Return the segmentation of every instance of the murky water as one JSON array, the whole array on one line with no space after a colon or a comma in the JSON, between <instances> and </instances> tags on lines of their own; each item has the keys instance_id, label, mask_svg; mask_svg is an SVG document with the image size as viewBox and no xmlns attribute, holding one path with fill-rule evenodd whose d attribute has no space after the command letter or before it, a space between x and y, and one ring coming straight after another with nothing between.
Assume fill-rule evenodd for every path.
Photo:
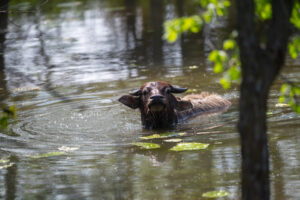
<instances>
[{"instance_id":1,"label":"murky water","mask_svg":"<svg viewBox=\"0 0 300 200\"><path fill-rule=\"evenodd\" d=\"M164 31L160 28L165 19L194 12L194 7L188 3L156 0L150 1L67 1L63 3L53 0L41 6L41 10L36 10L36 4L31 8L36 12L14 13L9 15L8 31L6 35L3 69L0 73L5 75L5 81L1 80L1 91L6 103L16 105L18 112L17 119L11 121L7 131L0 132L0 159L9 161L0 164L0 199L202 199L202 193L213 190L225 190L231 193L226 199L240 199L240 151L238 134L235 128L238 116L237 104L238 98L238 88L234 87L225 92L218 83L218 75L213 74L211 65L206 60L209 50L207 42L218 44L217 40L227 34L225 25L213 28L206 26L201 34L184 36L180 42L169 44L161 38ZM174 144L165 142L161 139L151 140L163 146L157 150L142 150L131 144L142 140L141 136L157 133L157 131L144 130L141 126L139 113L118 103L117 99L122 95L150 80L163 80L199 91L217 92L234 103L227 112L217 115L204 115L182 124L173 133L187 133L180 137L183 141L209 143L208 149L199 151L173 152L169 150ZM272 199L300 199L300 153L299 142L300 118L287 107L275 107L278 97L279 79L271 92L269 107L269 131L272 190ZM299 83L300 71L300 61L288 59L286 68L283 73L290 79ZM32 158L32 156L50 152L66 152L62 155L39 158ZM20 9L32 5L13 1L10 8ZM13 162L12 167L2 167ZM183 6L187 11L180 10Z\"/></svg>"}]
</instances>

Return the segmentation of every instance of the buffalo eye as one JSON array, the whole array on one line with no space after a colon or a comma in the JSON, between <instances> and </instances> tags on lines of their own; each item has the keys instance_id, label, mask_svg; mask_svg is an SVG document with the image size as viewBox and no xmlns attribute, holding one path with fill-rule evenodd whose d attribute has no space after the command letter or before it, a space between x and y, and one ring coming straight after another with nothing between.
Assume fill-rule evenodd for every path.
<instances>
[{"instance_id":1,"label":"buffalo eye","mask_svg":"<svg viewBox=\"0 0 300 200\"><path fill-rule=\"evenodd\" d=\"M147 95L149 92L146 90L144 90L143 93L143 95Z\"/></svg>"},{"instance_id":2,"label":"buffalo eye","mask_svg":"<svg viewBox=\"0 0 300 200\"><path fill-rule=\"evenodd\" d=\"M165 87L167 88L164 88L164 90L166 94L170 94L171 92L170 88L169 87Z\"/></svg>"}]
</instances>

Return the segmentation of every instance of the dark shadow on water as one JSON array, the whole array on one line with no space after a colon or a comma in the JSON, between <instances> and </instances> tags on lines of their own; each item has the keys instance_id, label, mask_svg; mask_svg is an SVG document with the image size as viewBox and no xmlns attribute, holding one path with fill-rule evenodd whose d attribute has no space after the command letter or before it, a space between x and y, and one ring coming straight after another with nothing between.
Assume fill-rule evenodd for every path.
<instances>
[{"instance_id":1,"label":"dark shadow on water","mask_svg":"<svg viewBox=\"0 0 300 200\"><path fill-rule=\"evenodd\" d=\"M162 63L162 58L163 54L162 50L163 44L162 38L163 34L164 12L164 8L163 1L159 0L151 0L150 3L150 9L151 33L151 47L150 45L151 53L151 57L153 61L153 65L156 66Z\"/></svg>"},{"instance_id":2,"label":"dark shadow on water","mask_svg":"<svg viewBox=\"0 0 300 200\"><path fill-rule=\"evenodd\" d=\"M6 192L6 200L12 200L16 199L17 190L18 180L17 182L18 166L18 160L19 160L17 156L10 156L9 158L9 162L14 164L10 167L9 167L6 169L7 171L5 178Z\"/></svg>"},{"instance_id":3,"label":"dark shadow on water","mask_svg":"<svg viewBox=\"0 0 300 200\"><path fill-rule=\"evenodd\" d=\"M5 51L5 39L7 31L8 21L8 8L9 0L5 0L0 2L0 103L1 105L3 101L8 98L9 94L8 90L7 89L7 84L5 70L5 57L4 59Z\"/></svg>"}]
</instances>

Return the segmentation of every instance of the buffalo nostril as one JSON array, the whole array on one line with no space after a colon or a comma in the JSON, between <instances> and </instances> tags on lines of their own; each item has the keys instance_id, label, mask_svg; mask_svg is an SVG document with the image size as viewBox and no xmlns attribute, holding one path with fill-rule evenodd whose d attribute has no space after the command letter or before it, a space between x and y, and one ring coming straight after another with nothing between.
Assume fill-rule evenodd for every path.
<instances>
[{"instance_id":1,"label":"buffalo nostril","mask_svg":"<svg viewBox=\"0 0 300 200\"><path fill-rule=\"evenodd\" d=\"M163 99L163 96L161 95L154 95L150 97L150 99L155 100L159 100Z\"/></svg>"}]
</instances>

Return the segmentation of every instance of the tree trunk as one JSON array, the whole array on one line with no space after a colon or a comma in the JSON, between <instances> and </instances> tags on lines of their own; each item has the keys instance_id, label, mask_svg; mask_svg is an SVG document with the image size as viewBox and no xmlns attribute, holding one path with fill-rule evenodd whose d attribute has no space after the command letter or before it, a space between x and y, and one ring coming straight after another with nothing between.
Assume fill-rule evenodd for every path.
<instances>
[{"instance_id":1,"label":"tree trunk","mask_svg":"<svg viewBox=\"0 0 300 200\"><path fill-rule=\"evenodd\" d=\"M266 200L269 199L270 190L269 175L269 163L268 159L269 157L267 139L266 113L267 109L267 99L269 88L267 85L262 85L260 78L255 75L255 72L249 74L243 73L243 81L241 86L240 107L240 113L239 124L238 126L241 140L242 160L242 199L253 199L257 200L262 199Z\"/></svg>"},{"instance_id":2,"label":"tree trunk","mask_svg":"<svg viewBox=\"0 0 300 200\"><path fill-rule=\"evenodd\" d=\"M284 63L289 33L289 19L294 0L272 0L272 19L267 37L266 48L262 48L257 38L255 31L255 9L253 0L237 0L237 6L238 14L237 18L239 36L238 41L240 49L240 57L242 68L242 82L240 90L240 113L238 127L241 140L242 166L242 199L246 200L268 200L270 196L269 165L269 158L267 138L267 128L266 121L267 101L271 85L278 74Z\"/></svg>"}]
</instances>

